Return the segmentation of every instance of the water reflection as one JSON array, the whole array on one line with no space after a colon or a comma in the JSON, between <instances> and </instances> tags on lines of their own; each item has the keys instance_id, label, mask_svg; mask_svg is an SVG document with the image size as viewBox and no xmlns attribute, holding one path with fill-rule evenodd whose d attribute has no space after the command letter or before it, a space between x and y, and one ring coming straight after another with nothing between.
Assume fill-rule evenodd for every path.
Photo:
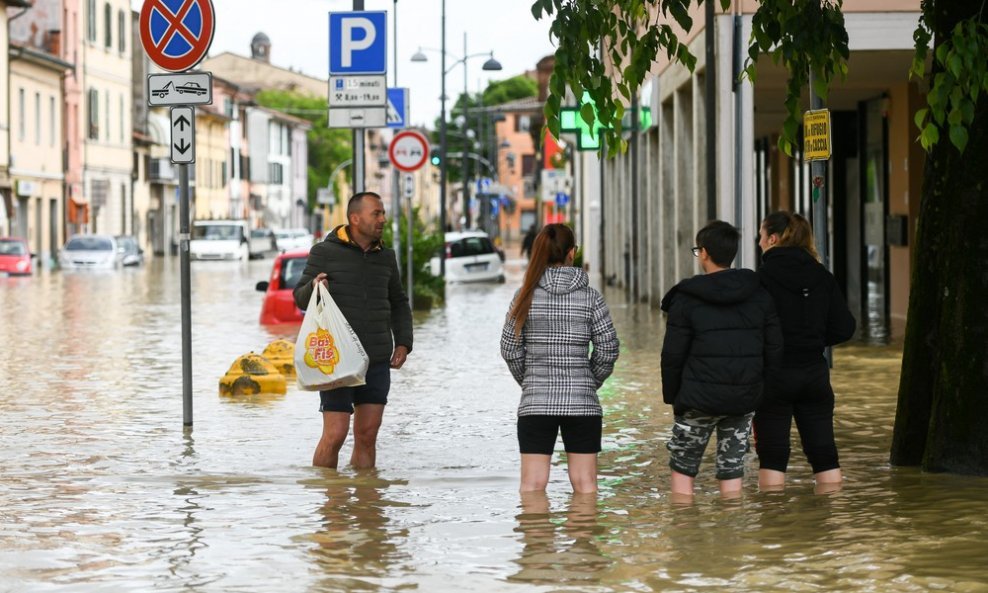
<instances>
[{"instance_id":1,"label":"water reflection","mask_svg":"<svg viewBox=\"0 0 988 593\"><path fill-rule=\"evenodd\" d=\"M386 498L384 494L389 487L401 485L381 478L377 470L362 470L351 476L326 469L316 469L325 476L316 481L306 483L309 488L323 487L324 499L316 511L319 518L319 529L309 537L317 545L310 550L321 577L318 589L333 590L337 588L348 591L377 591L386 583L395 563L409 557L400 547L408 535L407 529L392 525L388 516L389 509L409 506Z\"/></svg>"},{"instance_id":2,"label":"water reflection","mask_svg":"<svg viewBox=\"0 0 988 593\"><path fill-rule=\"evenodd\" d=\"M622 293L606 293L623 348L614 375L600 392L605 412L599 495L592 504L561 494L569 489L560 459L547 498L519 501L515 416L519 392L499 357L498 338L508 302L519 284L522 267L509 260L507 284L451 286L447 308L415 315L416 349L405 368L393 375L394 388L379 441L379 474L322 472L309 465L321 428L317 396L289 385L288 394L267 399L219 397L216 383L235 358L281 337L294 339L292 328L264 328L257 323L262 297L252 287L269 275L271 260L193 265L193 353L195 429L183 433L178 260L160 260L117 274L63 274L44 271L26 280L0 279L0 342L5 346L0 376L0 591L125 591L278 593L395 590L544 593L548 591L720 591L975 592L988 590L984 551L988 548L988 480L888 467L888 455L901 355L900 347L852 345L835 349L836 432L845 478L843 490L817 496L806 460L794 456L785 492L758 492L755 454L749 455L742 498L722 502L716 487L712 448L702 464L693 505L678 507L670 497L667 440L673 416L661 400L659 365L664 320L654 309L628 304Z\"/></svg>"},{"instance_id":3,"label":"water reflection","mask_svg":"<svg viewBox=\"0 0 988 593\"><path fill-rule=\"evenodd\" d=\"M595 493L582 493L573 494L564 512L551 513L549 500L545 492L526 492L521 494L521 513L516 516L517 523L516 532L520 533L523 546L522 555L514 561L519 567L518 572L508 577L509 581L551 585L589 585L599 583L602 574L613 562L600 551L598 540L604 536L604 529L598 522L597 497Z\"/></svg>"}]
</instances>

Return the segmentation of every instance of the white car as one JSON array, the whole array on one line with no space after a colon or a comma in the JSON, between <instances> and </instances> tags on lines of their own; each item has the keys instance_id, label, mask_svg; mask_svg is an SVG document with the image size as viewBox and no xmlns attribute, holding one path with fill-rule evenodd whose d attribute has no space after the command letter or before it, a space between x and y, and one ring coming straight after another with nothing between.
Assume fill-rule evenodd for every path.
<instances>
[{"instance_id":1,"label":"white car","mask_svg":"<svg viewBox=\"0 0 988 593\"><path fill-rule=\"evenodd\" d=\"M289 229L274 229L275 242L279 252L284 252L299 249L310 249L313 243L313 236L308 230L301 228L293 228Z\"/></svg>"},{"instance_id":2,"label":"white car","mask_svg":"<svg viewBox=\"0 0 988 593\"><path fill-rule=\"evenodd\" d=\"M445 269L447 282L471 282L490 281L503 282L505 278L503 273L502 256L484 231L466 231L464 232L449 232L445 234ZM440 273L440 261L437 255L430 260L430 272L437 277Z\"/></svg>"},{"instance_id":3,"label":"white car","mask_svg":"<svg viewBox=\"0 0 988 593\"><path fill-rule=\"evenodd\" d=\"M240 260L245 261L249 258L248 223L244 220L197 220L192 223L190 246L190 255L192 260Z\"/></svg>"},{"instance_id":4,"label":"white car","mask_svg":"<svg viewBox=\"0 0 988 593\"><path fill-rule=\"evenodd\" d=\"M75 235L66 242L60 251L58 256L59 266L64 270L100 269L102 270L113 269L120 267L122 263L122 256L115 238L110 235Z\"/></svg>"}]
</instances>

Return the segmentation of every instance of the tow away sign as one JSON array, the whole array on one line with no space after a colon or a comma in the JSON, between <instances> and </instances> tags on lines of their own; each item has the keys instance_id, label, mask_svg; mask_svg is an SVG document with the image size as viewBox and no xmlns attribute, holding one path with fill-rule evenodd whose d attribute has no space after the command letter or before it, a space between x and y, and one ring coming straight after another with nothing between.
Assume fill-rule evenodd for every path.
<instances>
[{"instance_id":1,"label":"tow away sign","mask_svg":"<svg viewBox=\"0 0 988 593\"><path fill-rule=\"evenodd\" d=\"M149 74L147 78L147 89L148 105L153 106L203 104L212 104L212 78L211 73L203 72L201 73L185 73Z\"/></svg>"}]
</instances>

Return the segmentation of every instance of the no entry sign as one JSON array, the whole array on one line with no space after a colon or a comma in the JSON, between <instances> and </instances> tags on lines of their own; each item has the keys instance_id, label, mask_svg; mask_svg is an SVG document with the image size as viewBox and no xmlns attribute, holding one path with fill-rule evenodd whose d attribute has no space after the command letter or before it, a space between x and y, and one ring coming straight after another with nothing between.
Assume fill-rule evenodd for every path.
<instances>
[{"instance_id":1,"label":"no entry sign","mask_svg":"<svg viewBox=\"0 0 988 593\"><path fill-rule=\"evenodd\" d=\"M423 166L429 157L429 141L424 135L416 131L403 131L394 136L389 146L389 158L392 164L398 169L405 172L414 172Z\"/></svg>"},{"instance_id":2,"label":"no entry sign","mask_svg":"<svg viewBox=\"0 0 988 593\"><path fill-rule=\"evenodd\" d=\"M142 44L151 61L163 69L172 72L181 72L192 68L205 57L213 38L215 22L215 15L211 0L145 0L140 13L139 28Z\"/></svg>"}]
</instances>

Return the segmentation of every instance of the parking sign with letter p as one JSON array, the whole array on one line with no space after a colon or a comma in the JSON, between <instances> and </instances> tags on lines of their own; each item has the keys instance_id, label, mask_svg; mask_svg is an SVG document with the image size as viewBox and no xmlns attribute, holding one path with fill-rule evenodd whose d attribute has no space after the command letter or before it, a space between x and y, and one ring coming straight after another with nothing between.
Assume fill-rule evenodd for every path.
<instances>
[{"instance_id":1,"label":"parking sign with letter p","mask_svg":"<svg viewBox=\"0 0 988 593\"><path fill-rule=\"evenodd\" d=\"M387 70L387 15L385 11L362 11L358 12L337 12L329 13L329 74L334 75L363 74L385 74Z\"/></svg>"}]
</instances>

